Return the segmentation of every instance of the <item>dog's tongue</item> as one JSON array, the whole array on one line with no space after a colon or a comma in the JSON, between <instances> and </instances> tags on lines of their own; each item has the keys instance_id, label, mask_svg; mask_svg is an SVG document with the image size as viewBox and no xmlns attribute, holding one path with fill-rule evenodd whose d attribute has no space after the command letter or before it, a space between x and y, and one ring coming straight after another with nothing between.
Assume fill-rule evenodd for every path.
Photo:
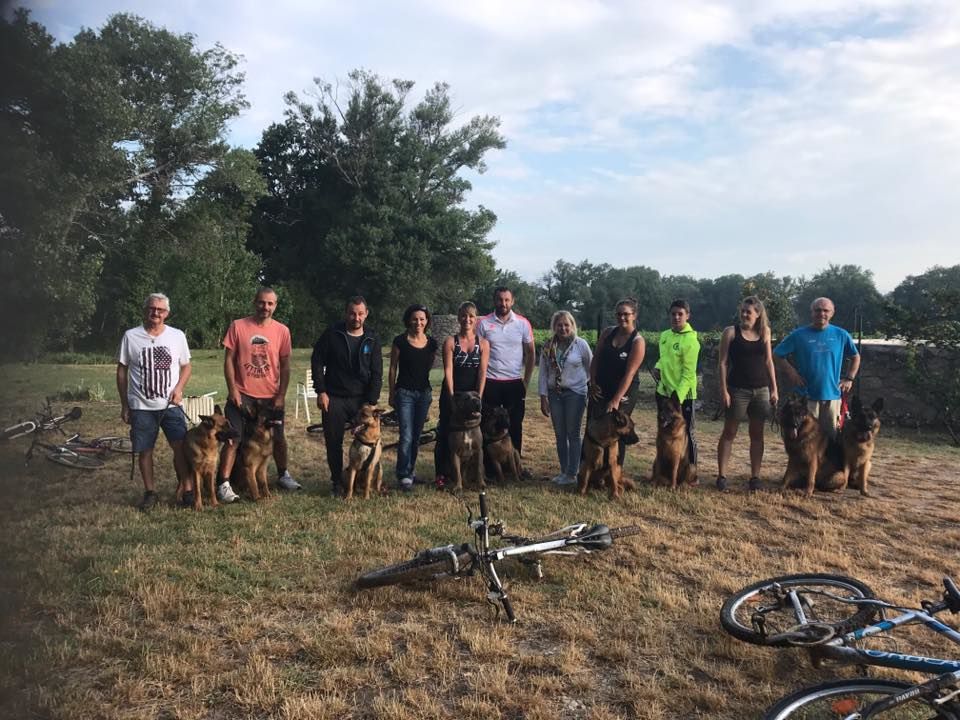
<instances>
[{"instance_id":1,"label":"dog's tongue","mask_svg":"<svg viewBox=\"0 0 960 720\"><path fill-rule=\"evenodd\" d=\"M354 436L358 436L363 430L365 426L361 424L353 428L352 429L351 431Z\"/></svg>"}]
</instances>

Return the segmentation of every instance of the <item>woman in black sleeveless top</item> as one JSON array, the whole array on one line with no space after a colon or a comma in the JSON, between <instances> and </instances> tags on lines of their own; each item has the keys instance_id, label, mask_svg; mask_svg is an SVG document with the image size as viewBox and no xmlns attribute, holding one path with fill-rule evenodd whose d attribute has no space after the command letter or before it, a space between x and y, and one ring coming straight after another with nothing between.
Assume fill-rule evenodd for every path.
<instances>
[{"instance_id":1,"label":"woman in black sleeveless top","mask_svg":"<svg viewBox=\"0 0 960 720\"><path fill-rule=\"evenodd\" d=\"M488 341L476 335L477 307L471 302L463 302L458 309L458 319L460 326L458 334L446 338L443 343L442 352L444 375L439 404L439 416L437 428L437 440L435 444L435 473L437 486L442 487L446 482L446 465L449 454L448 429L450 416L452 409L452 393L464 391L477 391L482 395L486 378L486 369L489 358L489 345Z\"/></svg>"},{"instance_id":2,"label":"woman in black sleeveless top","mask_svg":"<svg viewBox=\"0 0 960 720\"><path fill-rule=\"evenodd\" d=\"M628 415L632 414L637 400L639 385L637 375L645 354L645 341L635 328L636 302L630 298L619 301L615 309L618 324L605 329L600 335L590 368L591 384L591 395L587 417L597 417L618 408ZM626 445L620 440L618 452L619 464L623 465Z\"/></svg>"},{"instance_id":3,"label":"woman in black sleeveless top","mask_svg":"<svg viewBox=\"0 0 960 720\"><path fill-rule=\"evenodd\" d=\"M725 328L721 337L719 360L720 395L726 412L724 427L718 443L718 467L717 488L722 491L727 487L726 472L739 424L749 418L751 478L748 487L752 491L762 487L760 475L764 446L764 424L771 407L776 406L778 398L776 379L772 357L770 328L763 303L755 296L749 296L742 301L739 308L740 325Z\"/></svg>"},{"instance_id":4,"label":"woman in black sleeveless top","mask_svg":"<svg viewBox=\"0 0 960 720\"><path fill-rule=\"evenodd\" d=\"M426 334L431 318L429 310L424 305L411 305L403 313L403 322L408 330L395 337L392 344L388 377L390 406L396 409L399 422L399 437L397 449L396 476L398 490L409 491L413 488L420 436L429 411L432 398L429 376L437 351L437 342Z\"/></svg>"}]
</instances>

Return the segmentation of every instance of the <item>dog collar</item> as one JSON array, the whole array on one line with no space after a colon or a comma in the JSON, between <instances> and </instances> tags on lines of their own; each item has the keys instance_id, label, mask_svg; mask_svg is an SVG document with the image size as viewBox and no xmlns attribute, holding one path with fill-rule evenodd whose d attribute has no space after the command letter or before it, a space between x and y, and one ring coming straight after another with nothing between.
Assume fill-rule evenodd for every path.
<instances>
[{"instance_id":1,"label":"dog collar","mask_svg":"<svg viewBox=\"0 0 960 720\"><path fill-rule=\"evenodd\" d=\"M500 441L508 436L508 431L505 430L496 436L488 438L484 440L484 446L486 446Z\"/></svg>"},{"instance_id":2,"label":"dog collar","mask_svg":"<svg viewBox=\"0 0 960 720\"><path fill-rule=\"evenodd\" d=\"M372 443L364 441L355 435L354 441L371 448L375 447L380 443L380 439Z\"/></svg>"}]
</instances>

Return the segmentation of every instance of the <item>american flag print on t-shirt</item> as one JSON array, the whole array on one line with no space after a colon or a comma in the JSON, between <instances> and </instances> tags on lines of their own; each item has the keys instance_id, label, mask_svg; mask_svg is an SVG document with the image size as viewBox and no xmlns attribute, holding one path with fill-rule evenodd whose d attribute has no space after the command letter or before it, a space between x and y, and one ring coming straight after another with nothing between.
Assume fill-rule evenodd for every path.
<instances>
[{"instance_id":1,"label":"american flag print on t-shirt","mask_svg":"<svg viewBox=\"0 0 960 720\"><path fill-rule=\"evenodd\" d=\"M144 397L148 400L167 397L170 391L171 383L171 375L172 355L170 349L165 346L150 346L142 349L140 354L141 374L141 391Z\"/></svg>"}]
</instances>

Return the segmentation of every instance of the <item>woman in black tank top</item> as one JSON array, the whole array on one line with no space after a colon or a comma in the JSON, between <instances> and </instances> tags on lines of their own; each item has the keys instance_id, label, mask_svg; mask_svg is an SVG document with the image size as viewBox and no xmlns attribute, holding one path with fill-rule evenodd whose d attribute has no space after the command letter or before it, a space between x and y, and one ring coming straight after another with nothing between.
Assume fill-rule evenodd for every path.
<instances>
[{"instance_id":1,"label":"woman in black tank top","mask_svg":"<svg viewBox=\"0 0 960 720\"><path fill-rule=\"evenodd\" d=\"M446 483L448 451L449 444L447 435L452 405L452 393L464 391L477 391L482 395L486 378L486 369L489 358L489 341L476 336L477 308L472 302L463 302L458 309L459 333L444 339L442 350L444 376L439 403L439 416L437 428L437 440L435 444L435 473L437 486L441 487Z\"/></svg>"},{"instance_id":2,"label":"woman in black tank top","mask_svg":"<svg viewBox=\"0 0 960 720\"><path fill-rule=\"evenodd\" d=\"M764 448L764 424L771 407L777 404L777 387L772 355L770 330L764 306L757 296L749 296L742 301L739 308L740 325L725 328L721 337L719 353L719 376L721 400L726 413L724 427L718 443L718 474L716 485L722 492L727 486L726 472L739 424L749 418L751 476L748 487L752 491L761 488L760 473Z\"/></svg>"},{"instance_id":3,"label":"woman in black tank top","mask_svg":"<svg viewBox=\"0 0 960 720\"><path fill-rule=\"evenodd\" d=\"M590 368L591 388L588 417L597 417L617 408L630 415L635 407L639 386L637 376L645 354L645 341L635 328L636 302L630 298L619 301L615 309L618 324L608 328L601 333ZM617 456L622 467L625 454L625 445L621 439Z\"/></svg>"}]
</instances>

